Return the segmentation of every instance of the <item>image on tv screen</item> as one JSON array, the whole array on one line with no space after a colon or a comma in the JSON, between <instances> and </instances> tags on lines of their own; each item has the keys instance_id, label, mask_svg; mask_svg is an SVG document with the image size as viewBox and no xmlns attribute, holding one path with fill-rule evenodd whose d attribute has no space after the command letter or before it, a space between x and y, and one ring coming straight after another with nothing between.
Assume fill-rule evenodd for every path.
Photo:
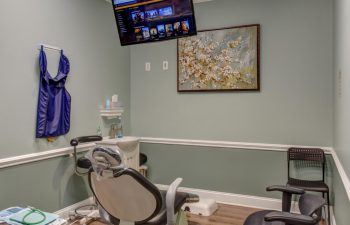
<instances>
[{"instance_id":1,"label":"image on tv screen","mask_svg":"<svg viewBox=\"0 0 350 225\"><path fill-rule=\"evenodd\" d=\"M154 9L147 11L146 12L146 17L149 18L155 18L159 16L158 10Z\"/></svg>"},{"instance_id":2,"label":"image on tv screen","mask_svg":"<svg viewBox=\"0 0 350 225\"><path fill-rule=\"evenodd\" d=\"M181 33L181 31L180 22L175 22L174 25L174 29L175 35L180 35Z\"/></svg>"},{"instance_id":3,"label":"image on tv screen","mask_svg":"<svg viewBox=\"0 0 350 225\"><path fill-rule=\"evenodd\" d=\"M136 27L134 31L136 39L138 40L142 40L143 39L142 32L142 28L138 27L137 28Z\"/></svg>"},{"instance_id":4,"label":"image on tv screen","mask_svg":"<svg viewBox=\"0 0 350 225\"><path fill-rule=\"evenodd\" d=\"M171 24L166 24L165 26L166 34L168 37L173 35L173 25Z\"/></svg>"},{"instance_id":5,"label":"image on tv screen","mask_svg":"<svg viewBox=\"0 0 350 225\"><path fill-rule=\"evenodd\" d=\"M143 38L145 39L149 39L150 37L150 32L148 27L143 27L142 30Z\"/></svg>"},{"instance_id":6,"label":"image on tv screen","mask_svg":"<svg viewBox=\"0 0 350 225\"><path fill-rule=\"evenodd\" d=\"M139 11L135 11L131 13L131 16L134 23L137 23L144 22L145 18L144 16L144 12Z\"/></svg>"},{"instance_id":7,"label":"image on tv screen","mask_svg":"<svg viewBox=\"0 0 350 225\"><path fill-rule=\"evenodd\" d=\"M186 19L186 21L182 21L181 24L181 29L183 33L188 33L190 29L189 27L189 23Z\"/></svg>"},{"instance_id":8,"label":"image on tv screen","mask_svg":"<svg viewBox=\"0 0 350 225\"><path fill-rule=\"evenodd\" d=\"M161 8L159 10L159 15L162 16L169 16L173 15L173 11L171 6L163 8Z\"/></svg>"},{"instance_id":9,"label":"image on tv screen","mask_svg":"<svg viewBox=\"0 0 350 225\"><path fill-rule=\"evenodd\" d=\"M119 6L123 6L137 3L137 0L115 0L113 1L114 5Z\"/></svg>"},{"instance_id":10,"label":"image on tv screen","mask_svg":"<svg viewBox=\"0 0 350 225\"><path fill-rule=\"evenodd\" d=\"M113 0L113 7L121 45L127 45L166 40L188 36L195 35L197 34L193 4L193 0Z\"/></svg>"},{"instance_id":11,"label":"image on tv screen","mask_svg":"<svg viewBox=\"0 0 350 225\"><path fill-rule=\"evenodd\" d=\"M159 24L161 25L157 25L158 35L159 33L159 38L161 38L165 37L165 28L164 24Z\"/></svg>"},{"instance_id":12,"label":"image on tv screen","mask_svg":"<svg viewBox=\"0 0 350 225\"><path fill-rule=\"evenodd\" d=\"M157 39L158 37L158 32L156 27L152 27L150 30L150 34L152 39Z\"/></svg>"}]
</instances>

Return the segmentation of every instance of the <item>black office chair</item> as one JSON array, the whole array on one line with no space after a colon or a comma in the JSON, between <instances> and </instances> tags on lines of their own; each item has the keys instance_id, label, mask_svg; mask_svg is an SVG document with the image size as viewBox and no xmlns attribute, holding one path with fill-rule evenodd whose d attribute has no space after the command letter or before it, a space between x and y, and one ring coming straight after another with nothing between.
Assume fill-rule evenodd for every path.
<instances>
[{"instance_id":1,"label":"black office chair","mask_svg":"<svg viewBox=\"0 0 350 225\"><path fill-rule=\"evenodd\" d=\"M271 186L266 189L268 191L280 191L283 193L282 202L282 211L264 210L256 212L252 214L245 220L244 225L318 225L322 217L322 207L327 203L321 196L305 193L305 191L301 189L285 186ZM301 214L292 213L290 212L292 195L294 194L301 195L299 199L299 209Z\"/></svg>"},{"instance_id":2,"label":"black office chair","mask_svg":"<svg viewBox=\"0 0 350 225\"><path fill-rule=\"evenodd\" d=\"M290 148L288 151L288 177L287 186L299 188L308 191L318 192L322 193L322 196L327 195L327 217L328 225L330 225L330 205L329 188L325 181L325 168L326 160L324 151L322 149L312 148ZM290 168L292 161L298 163L302 166L309 166L321 168L322 176L322 180L309 180L299 179L291 177L291 173Z\"/></svg>"},{"instance_id":3,"label":"black office chair","mask_svg":"<svg viewBox=\"0 0 350 225\"><path fill-rule=\"evenodd\" d=\"M138 225L174 225L176 222L175 214L179 212L182 206L185 202L198 201L198 196L192 195L188 193L176 192L182 180L180 177L172 183L167 191L161 191L147 179L137 171L124 165L122 161L122 153L108 148L98 147L93 150L88 158L92 164L92 168L89 173L89 183L96 200L101 207L100 213L107 222L118 225L122 221L132 222Z\"/></svg>"}]
</instances>

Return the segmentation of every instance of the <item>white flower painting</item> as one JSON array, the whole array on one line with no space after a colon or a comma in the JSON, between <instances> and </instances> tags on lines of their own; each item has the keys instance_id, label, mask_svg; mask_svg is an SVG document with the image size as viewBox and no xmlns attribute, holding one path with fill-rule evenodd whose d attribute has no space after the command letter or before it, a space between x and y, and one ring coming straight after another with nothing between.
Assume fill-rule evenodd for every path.
<instances>
[{"instance_id":1,"label":"white flower painting","mask_svg":"<svg viewBox=\"0 0 350 225\"><path fill-rule=\"evenodd\" d=\"M260 25L248 25L238 27L198 32L198 36L183 38L178 40L178 91L210 91L259 90L259 43Z\"/></svg>"}]
</instances>

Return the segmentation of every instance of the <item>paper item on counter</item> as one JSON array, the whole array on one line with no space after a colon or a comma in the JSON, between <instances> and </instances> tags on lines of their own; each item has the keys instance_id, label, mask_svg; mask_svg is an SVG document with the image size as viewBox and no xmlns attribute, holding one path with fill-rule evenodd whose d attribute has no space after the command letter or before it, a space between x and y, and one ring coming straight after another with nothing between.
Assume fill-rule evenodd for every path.
<instances>
[{"instance_id":1,"label":"paper item on counter","mask_svg":"<svg viewBox=\"0 0 350 225\"><path fill-rule=\"evenodd\" d=\"M20 207L12 207L5 209L1 211L0 212L0 221L3 221L14 214L20 212L22 210L24 210L24 208Z\"/></svg>"},{"instance_id":2,"label":"paper item on counter","mask_svg":"<svg viewBox=\"0 0 350 225\"><path fill-rule=\"evenodd\" d=\"M5 221L8 222L10 224L15 224L15 225L19 224L23 224L23 221L26 216L26 220L31 223L35 223L35 221L39 221L43 219L45 219L41 222L36 224L37 225L46 225L50 223L55 221L59 216L55 214L44 212L40 211L46 216L43 218L43 215L32 210L34 209L30 208L25 208L25 209L18 212L14 214L9 217L9 220ZM33 211L33 213L30 212ZM29 217L28 215L29 213Z\"/></svg>"}]
</instances>

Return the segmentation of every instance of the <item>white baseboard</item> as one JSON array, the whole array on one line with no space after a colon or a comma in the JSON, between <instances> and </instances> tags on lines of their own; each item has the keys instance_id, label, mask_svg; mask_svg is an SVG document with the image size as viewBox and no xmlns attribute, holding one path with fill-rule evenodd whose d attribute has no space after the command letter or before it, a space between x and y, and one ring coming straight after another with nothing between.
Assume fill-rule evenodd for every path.
<instances>
[{"instance_id":1,"label":"white baseboard","mask_svg":"<svg viewBox=\"0 0 350 225\"><path fill-rule=\"evenodd\" d=\"M331 216L330 214L331 220L331 225L336 225L336 219L334 214L334 210L333 207L330 207L330 212Z\"/></svg>"},{"instance_id":2,"label":"white baseboard","mask_svg":"<svg viewBox=\"0 0 350 225\"><path fill-rule=\"evenodd\" d=\"M73 211L79 207L87 205L92 204L94 203L93 198L94 197L90 197L90 198L84 200L69 206L62 209L58 211L54 212L54 214L56 214L60 216L60 217L65 219L69 218L69 213Z\"/></svg>"},{"instance_id":3,"label":"white baseboard","mask_svg":"<svg viewBox=\"0 0 350 225\"><path fill-rule=\"evenodd\" d=\"M246 195L229 193L213 191L200 189L188 188L184 187L180 187L178 190L183 192L187 192L195 194L202 198L208 199L212 199L219 203L242 206L246 207L263 209L276 210L280 210L282 204L281 200L273 198L262 197ZM157 187L162 190L167 190L168 185L157 184ZM293 202L292 211L297 211L297 203Z\"/></svg>"},{"instance_id":4,"label":"white baseboard","mask_svg":"<svg viewBox=\"0 0 350 225\"><path fill-rule=\"evenodd\" d=\"M181 187L177 190L184 192L187 192L195 194L199 196L200 198L211 199L215 200L216 202L231 205L235 205L253 208L273 210L281 210L282 202L280 199L262 197L246 195L229 193L213 191L207 190ZM330 207L331 225L336 225L336 220L334 214L333 207ZM297 202L293 201L291 211L295 213L300 213ZM157 187L162 190L167 190L168 185L156 184Z\"/></svg>"},{"instance_id":5,"label":"white baseboard","mask_svg":"<svg viewBox=\"0 0 350 225\"><path fill-rule=\"evenodd\" d=\"M342 181L346 192L348 197L349 202L350 200L350 180L346 173L344 168L336 152L337 151L332 151L333 161L334 159L335 164Z\"/></svg>"},{"instance_id":6,"label":"white baseboard","mask_svg":"<svg viewBox=\"0 0 350 225\"><path fill-rule=\"evenodd\" d=\"M279 199L262 197L246 195L229 193L221 192L199 189L181 187L177 190L184 192L192 193L197 195L201 198L210 199L214 199L216 202L224 204L242 206L246 207L263 209L276 210L281 210L282 201ZM67 207L54 213L57 214L61 217L65 219L69 217L69 213L79 207L84 205L93 204L93 199L92 197ZM336 220L334 214L333 207L330 208L331 220L331 225L336 225ZM156 186L161 190L168 190L169 185L156 184ZM292 202L292 212L298 212L298 206L297 202Z\"/></svg>"}]
</instances>

